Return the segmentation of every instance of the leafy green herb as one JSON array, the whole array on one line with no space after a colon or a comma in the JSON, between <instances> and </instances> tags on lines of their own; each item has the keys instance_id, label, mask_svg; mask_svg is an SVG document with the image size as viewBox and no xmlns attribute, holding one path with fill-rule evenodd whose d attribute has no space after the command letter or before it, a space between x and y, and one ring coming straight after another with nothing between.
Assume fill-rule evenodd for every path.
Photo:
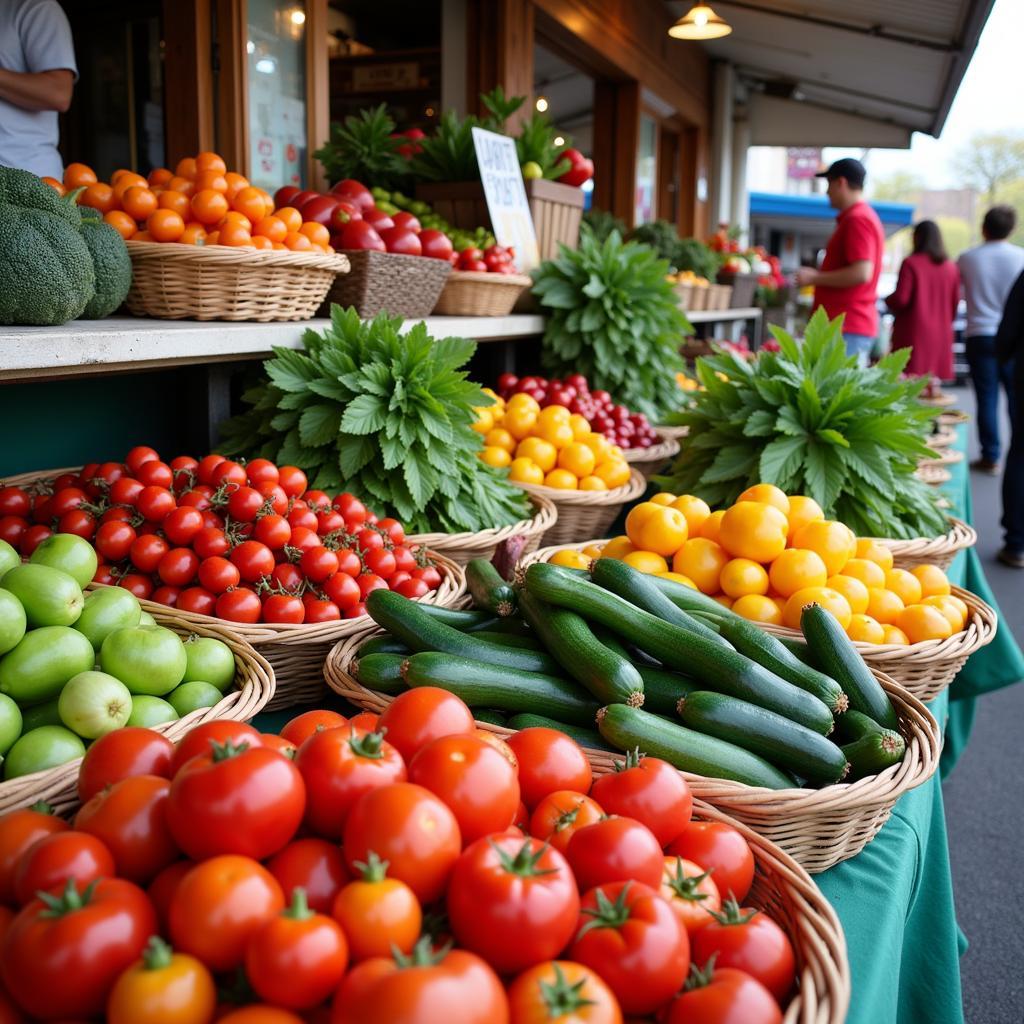
<instances>
[{"instance_id":1,"label":"leafy green herb","mask_svg":"<svg viewBox=\"0 0 1024 1024\"><path fill-rule=\"evenodd\" d=\"M224 425L225 451L268 458L305 469L312 487L333 492L347 487L379 510L397 516L410 532L478 530L510 524L531 517L530 507L523 490L508 482L506 472L486 466L478 457L482 439L471 427L477 416L473 409L493 402L461 369L475 352L475 342L461 338L433 339L421 321L401 335L402 319L381 314L369 322L361 321L354 309L333 306L330 327L323 335L308 329L303 336L304 352L275 347L274 356L263 364L268 379L242 395L251 409Z\"/></svg>"},{"instance_id":2,"label":"leafy green herb","mask_svg":"<svg viewBox=\"0 0 1024 1024\"><path fill-rule=\"evenodd\" d=\"M730 505L745 488L757 482L773 483L788 493L801 493L816 499L828 516L843 521L859 535L903 538L941 535L948 527L937 505L935 490L913 476L919 460L931 453L925 442L933 412L917 400L926 383L923 378L901 378L910 350L897 350L869 369L861 369L845 354L840 318L831 322L821 309L811 319L802 345L777 327L771 327L781 349L778 353L763 351L750 363L728 352L697 360L697 374L705 390L691 393L692 407L673 416L670 421L690 428L671 472L655 481L668 491L697 494L714 507Z\"/></svg>"},{"instance_id":3,"label":"leafy green herb","mask_svg":"<svg viewBox=\"0 0 1024 1024\"><path fill-rule=\"evenodd\" d=\"M594 387L609 391L617 401L658 420L681 404L682 396L674 376L684 365L678 351L684 334L692 329L666 276L669 267L649 246L625 241L615 230L602 243L584 226L577 250L562 248L558 260L547 261L534 271L534 293L550 312L543 340L542 364L560 376L571 373L583 373Z\"/></svg>"},{"instance_id":4,"label":"leafy green herb","mask_svg":"<svg viewBox=\"0 0 1024 1024\"><path fill-rule=\"evenodd\" d=\"M590 229L597 241L603 243L613 231L618 231L623 238L627 233L625 222L608 211L592 207L583 214L583 223Z\"/></svg>"},{"instance_id":5,"label":"leafy green herb","mask_svg":"<svg viewBox=\"0 0 1024 1024\"><path fill-rule=\"evenodd\" d=\"M346 117L344 123L333 122L330 127L330 139L313 154L322 164L332 183L349 178L387 188L397 188L409 178L409 163L397 151L403 139L392 137L396 127L384 103L375 108L363 110L358 114Z\"/></svg>"}]
</instances>

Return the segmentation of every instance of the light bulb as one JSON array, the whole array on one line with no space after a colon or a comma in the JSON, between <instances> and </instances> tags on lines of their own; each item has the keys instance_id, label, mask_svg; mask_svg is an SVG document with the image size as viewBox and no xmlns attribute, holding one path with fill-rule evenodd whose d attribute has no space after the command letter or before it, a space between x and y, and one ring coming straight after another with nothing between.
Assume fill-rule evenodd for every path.
<instances>
[{"instance_id":1,"label":"light bulb","mask_svg":"<svg viewBox=\"0 0 1024 1024\"><path fill-rule=\"evenodd\" d=\"M543 112L547 111L549 104L547 98L542 95L536 98L535 107L538 112Z\"/></svg>"},{"instance_id":2,"label":"light bulb","mask_svg":"<svg viewBox=\"0 0 1024 1024\"><path fill-rule=\"evenodd\" d=\"M304 11L298 9L291 11L290 19L295 26L304 24L306 19L306 15Z\"/></svg>"}]
</instances>

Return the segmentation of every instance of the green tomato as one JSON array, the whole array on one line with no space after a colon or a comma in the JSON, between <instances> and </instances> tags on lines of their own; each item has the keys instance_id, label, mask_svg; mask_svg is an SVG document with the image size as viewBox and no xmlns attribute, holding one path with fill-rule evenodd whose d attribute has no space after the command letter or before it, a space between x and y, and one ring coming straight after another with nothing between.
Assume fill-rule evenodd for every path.
<instances>
[{"instance_id":1,"label":"green tomato","mask_svg":"<svg viewBox=\"0 0 1024 1024\"><path fill-rule=\"evenodd\" d=\"M108 635L101 646L100 657L101 668L123 682L133 694L144 694L162 696L170 692L182 681L187 665L187 657L181 640L175 633L162 627L147 627L139 626L116 630Z\"/></svg>"},{"instance_id":2,"label":"green tomato","mask_svg":"<svg viewBox=\"0 0 1024 1024\"><path fill-rule=\"evenodd\" d=\"M15 647L26 634L27 622L24 609L17 597L9 591L0 589L0 655L4 654Z\"/></svg>"},{"instance_id":3,"label":"green tomato","mask_svg":"<svg viewBox=\"0 0 1024 1024\"><path fill-rule=\"evenodd\" d=\"M137 695L132 697L132 710L126 725L148 728L164 723L178 720L179 716L172 705L165 700L158 697L143 695Z\"/></svg>"},{"instance_id":4,"label":"green tomato","mask_svg":"<svg viewBox=\"0 0 1024 1024\"><path fill-rule=\"evenodd\" d=\"M66 572L46 565L29 563L16 566L6 573L0 585L15 595L23 605L29 627L70 626L76 622L84 606L84 595L78 582Z\"/></svg>"},{"instance_id":5,"label":"green tomato","mask_svg":"<svg viewBox=\"0 0 1024 1024\"><path fill-rule=\"evenodd\" d=\"M41 727L25 733L13 745L4 762L4 778L8 780L58 766L83 756L86 750L82 739L65 727L54 725Z\"/></svg>"},{"instance_id":6,"label":"green tomato","mask_svg":"<svg viewBox=\"0 0 1024 1024\"><path fill-rule=\"evenodd\" d=\"M82 612L75 624L75 629L85 635L95 649L99 650L107 636L117 629L139 626L142 611L138 599L128 590L118 587L104 587L86 595Z\"/></svg>"},{"instance_id":7,"label":"green tomato","mask_svg":"<svg viewBox=\"0 0 1024 1024\"><path fill-rule=\"evenodd\" d=\"M96 572L98 561L96 551L88 541L74 534L58 533L52 535L40 543L29 558L30 564L46 565L67 573L73 577L81 588L91 582Z\"/></svg>"},{"instance_id":8,"label":"green tomato","mask_svg":"<svg viewBox=\"0 0 1024 1024\"><path fill-rule=\"evenodd\" d=\"M142 610L138 624L139 626L146 627L153 627L158 625L152 614L144 610Z\"/></svg>"},{"instance_id":9,"label":"green tomato","mask_svg":"<svg viewBox=\"0 0 1024 1024\"><path fill-rule=\"evenodd\" d=\"M543 170L539 164L535 161L528 161L521 167L523 178L528 180L533 179L538 179L543 177Z\"/></svg>"},{"instance_id":10,"label":"green tomato","mask_svg":"<svg viewBox=\"0 0 1024 1024\"><path fill-rule=\"evenodd\" d=\"M203 681L190 681L180 684L167 696L167 700L181 718L192 712L199 709L213 707L221 700L223 695L217 687Z\"/></svg>"},{"instance_id":11,"label":"green tomato","mask_svg":"<svg viewBox=\"0 0 1024 1024\"><path fill-rule=\"evenodd\" d=\"M0 540L0 580L8 570L21 563L21 559L17 551L6 541Z\"/></svg>"},{"instance_id":12,"label":"green tomato","mask_svg":"<svg viewBox=\"0 0 1024 1024\"><path fill-rule=\"evenodd\" d=\"M193 635L184 641L187 663L182 682L203 681L216 687L219 691L224 692L231 688L235 677L236 667L233 653L225 643L214 638Z\"/></svg>"},{"instance_id":13,"label":"green tomato","mask_svg":"<svg viewBox=\"0 0 1024 1024\"><path fill-rule=\"evenodd\" d=\"M0 755L6 754L8 750L21 734L23 729L23 716L16 702L4 694L0 694Z\"/></svg>"},{"instance_id":14,"label":"green tomato","mask_svg":"<svg viewBox=\"0 0 1024 1024\"><path fill-rule=\"evenodd\" d=\"M0 690L22 704L35 704L56 697L67 681L77 673L93 669L96 658L92 646L82 634L67 626L49 626L29 631L15 648L0 658Z\"/></svg>"},{"instance_id":15,"label":"green tomato","mask_svg":"<svg viewBox=\"0 0 1024 1024\"><path fill-rule=\"evenodd\" d=\"M43 703L22 708L22 732L25 733L46 725L64 725L59 713L59 698L55 698Z\"/></svg>"},{"instance_id":16,"label":"green tomato","mask_svg":"<svg viewBox=\"0 0 1024 1024\"><path fill-rule=\"evenodd\" d=\"M66 683L58 698L58 708L61 719L66 726L83 738L95 739L127 724L132 708L132 697L126 686L119 680L106 673L98 671L86 671L75 676Z\"/></svg>"}]
</instances>

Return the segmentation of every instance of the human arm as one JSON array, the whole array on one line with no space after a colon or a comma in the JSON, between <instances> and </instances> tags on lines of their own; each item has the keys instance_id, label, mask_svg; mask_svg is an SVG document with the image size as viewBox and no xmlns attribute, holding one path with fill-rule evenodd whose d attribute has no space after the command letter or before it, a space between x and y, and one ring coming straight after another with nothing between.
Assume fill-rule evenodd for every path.
<instances>
[{"instance_id":1,"label":"human arm","mask_svg":"<svg viewBox=\"0 0 1024 1024\"><path fill-rule=\"evenodd\" d=\"M996 337L996 349L998 358L1001 363L1006 363L1021 354L1020 350L1024 348L1024 272L1017 279L1008 296Z\"/></svg>"},{"instance_id":2,"label":"human arm","mask_svg":"<svg viewBox=\"0 0 1024 1024\"><path fill-rule=\"evenodd\" d=\"M890 311L896 314L906 311L910 304L913 294L915 279L912 263L908 260L904 260L899 272L897 284L895 291L885 299L886 305Z\"/></svg>"},{"instance_id":3,"label":"human arm","mask_svg":"<svg viewBox=\"0 0 1024 1024\"><path fill-rule=\"evenodd\" d=\"M72 71L65 69L21 73L0 68L0 98L25 110L66 112L70 108L74 79Z\"/></svg>"},{"instance_id":4,"label":"human arm","mask_svg":"<svg viewBox=\"0 0 1024 1024\"><path fill-rule=\"evenodd\" d=\"M870 259L855 261L844 267L829 271L824 271L809 267L801 267L796 274L796 281L799 286L824 286L840 288L853 287L870 282L873 275L873 265Z\"/></svg>"}]
</instances>

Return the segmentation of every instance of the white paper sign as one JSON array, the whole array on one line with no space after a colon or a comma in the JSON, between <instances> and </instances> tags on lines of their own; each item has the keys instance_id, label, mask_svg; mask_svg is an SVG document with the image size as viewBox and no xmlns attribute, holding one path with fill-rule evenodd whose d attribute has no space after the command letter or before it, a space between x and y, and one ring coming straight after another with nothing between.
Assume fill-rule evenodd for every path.
<instances>
[{"instance_id":1,"label":"white paper sign","mask_svg":"<svg viewBox=\"0 0 1024 1024\"><path fill-rule=\"evenodd\" d=\"M495 237L500 245L514 247L516 268L524 273L540 264L540 257L535 231L516 150L515 141L511 138L473 126L472 133L484 191Z\"/></svg>"}]
</instances>

